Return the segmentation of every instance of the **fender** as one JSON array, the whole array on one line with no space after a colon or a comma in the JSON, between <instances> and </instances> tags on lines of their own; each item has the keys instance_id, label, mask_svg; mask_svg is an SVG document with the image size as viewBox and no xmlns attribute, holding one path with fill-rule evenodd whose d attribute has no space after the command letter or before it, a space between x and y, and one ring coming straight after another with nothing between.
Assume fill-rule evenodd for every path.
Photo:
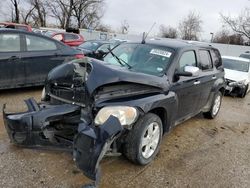
<instances>
[{"instance_id":1,"label":"fender","mask_svg":"<svg viewBox=\"0 0 250 188\"><path fill-rule=\"evenodd\" d=\"M221 89L224 88L224 90L226 86L224 77L221 77L217 79L214 84L212 88L212 92L217 92ZM224 94L223 92L222 94Z\"/></svg>"},{"instance_id":2,"label":"fender","mask_svg":"<svg viewBox=\"0 0 250 188\"><path fill-rule=\"evenodd\" d=\"M96 102L95 104L95 108L99 110L103 107L108 106L130 106L138 108L142 115L154 110L160 108L164 109L167 115L167 120L165 120L164 125L164 130L168 131L173 125L174 123L175 117L174 113L175 115L177 112L178 104L176 94L171 91L166 94L162 93L148 96L148 97L143 96L139 98L129 97L131 98L122 99L108 100L100 102Z\"/></svg>"},{"instance_id":3,"label":"fender","mask_svg":"<svg viewBox=\"0 0 250 188\"><path fill-rule=\"evenodd\" d=\"M212 103L215 93L218 93L216 92L221 91L223 96L224 94L225 88L226 86L224 77L217 79L214 84L211 91L206 105L203 107L202 112L208 112L210 110Z\"/></svg>"}]
</instances>

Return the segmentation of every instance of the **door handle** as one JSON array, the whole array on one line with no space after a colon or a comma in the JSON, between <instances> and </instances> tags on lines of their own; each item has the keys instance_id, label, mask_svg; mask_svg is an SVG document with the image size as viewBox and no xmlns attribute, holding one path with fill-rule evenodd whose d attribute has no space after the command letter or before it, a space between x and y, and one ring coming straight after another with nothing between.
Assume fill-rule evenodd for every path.
<instances>
[{"instance_id":1,"label":"door handle","mask_svg":"<svg viewBox=\"0 0 250 188\"><path fill-rule=\"evenodd\" d=\"M213 80L217 78L218 77L214 76L212 78Z\"/></svg>"},{"instance_id":2,"label":"door handle","mask_svg":"<svg viewBox=\"0 0 250 188\"><path fill-rule=\"evenodd\" d=\"M196 85L200 84L200 80L199 82L198 80L194 82L194 85Z\"/></svg>"},{"instance_id":3,"label":"door handle","mask_svg":"<svg viewBox=\"0 0 250 188\"><path fill-rule=\"evenodd\" d=\"M21 58L18 56L11 56L11 57L7 59L12 60L17 60Z\"/></svg>"}]
</instances>

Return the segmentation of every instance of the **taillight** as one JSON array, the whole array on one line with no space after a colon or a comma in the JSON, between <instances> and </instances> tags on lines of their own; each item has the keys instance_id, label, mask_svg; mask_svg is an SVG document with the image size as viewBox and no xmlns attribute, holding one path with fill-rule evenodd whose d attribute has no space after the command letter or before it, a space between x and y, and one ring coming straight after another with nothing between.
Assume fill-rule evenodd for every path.
<instances>
[{"instance_id":1,"label":"taillight","mask_svg":"<svg viewBox=\"0 0 250 188\"><path fill-rule=\"evenodd\" d=\"M80 59L84 58L84 55L82 54L76 54L75 57L76 59Z\"/></svg>"}]
</instances>

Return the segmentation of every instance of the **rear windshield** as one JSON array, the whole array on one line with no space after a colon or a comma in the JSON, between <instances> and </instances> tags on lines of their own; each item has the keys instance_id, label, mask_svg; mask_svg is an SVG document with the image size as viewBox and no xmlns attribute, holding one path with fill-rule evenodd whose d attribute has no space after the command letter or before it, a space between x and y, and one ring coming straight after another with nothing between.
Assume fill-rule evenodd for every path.
<instances>
[{"instance_id":1,"label":"rear windshield","mask_svg":"<svg viewBox=\"0 0 250 188\"><path fill-rule=\"evenodd\" d=\"M28 27L24 26L22 26L18 25L17 27L16 25L16 29L25 30L23 31L28 31Z\"/></svg>"},{"instance_id":2,"label":"rear windshield","mask_svg":"<svg viewBox=\"0 0 250 188\"><path fill-rule=\"evenodd\" d=\"M64 34L65 41L66 40L76 40L80 38L78 35L74 34Z\"/></svg>"},{"instance_id":3,"label":"rear windshield","mask_svg":"<svg viewBox=\"0 0 250 188\"><path fill-rule=\"evenodd\" d=\"M235 60L223 58L223 62L224 68L243 72L248 72L249 70L249 62L242 61L238 60Z\"/></svg>"}]
</instances>

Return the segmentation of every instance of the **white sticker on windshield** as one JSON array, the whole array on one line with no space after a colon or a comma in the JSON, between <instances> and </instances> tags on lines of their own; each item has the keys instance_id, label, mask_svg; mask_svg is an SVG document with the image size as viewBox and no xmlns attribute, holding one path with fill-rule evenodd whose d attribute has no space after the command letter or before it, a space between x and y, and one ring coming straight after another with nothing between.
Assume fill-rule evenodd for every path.
<instances>
[{"instance_id":1,"label":"white sticker on windshield","mask_svg":"<svg viewBox=\"0 0 250 188\"><path fill-rule=\"evenodd\" d=\"M159 49L153 49L150 51L150 55L151 54L157 55L169 58L170 57L172 53L170 52Z\"/></svg>"}]
</instances>

